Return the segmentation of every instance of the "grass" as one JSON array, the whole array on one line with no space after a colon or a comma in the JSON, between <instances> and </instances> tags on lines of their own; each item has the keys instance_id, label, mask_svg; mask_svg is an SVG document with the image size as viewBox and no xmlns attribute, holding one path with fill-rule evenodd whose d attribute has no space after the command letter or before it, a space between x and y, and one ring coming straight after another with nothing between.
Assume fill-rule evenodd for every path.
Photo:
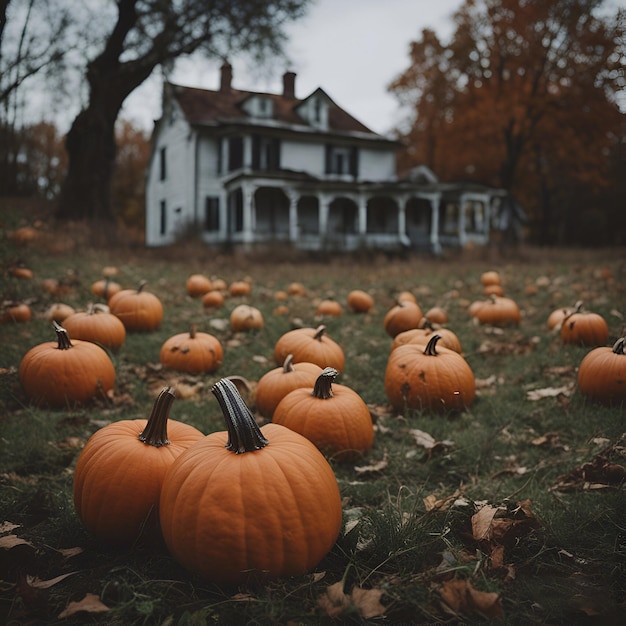
<instances>
[{"instance_id":1,"label":"grass","mask_svg":"<svg viewBox=\"0 0 626 626\"><path fill-rule=\"evenodd\" d=\"M38 245L16 246L7 233L21 224L18 215L8 214L2 231L2 300L27 300L35 313L30 323L0 325L0 521L17 525L0 527L0 620L4 623L215 624L424 623L478 623L487 619L502 624L566 624L616 623L626 602L626 511L623 484L625 407L606 407L590 402L575 389L576 368L589 348L565 345L545 327L550 311L579 301L606 318L612 340L624 333L626 257L621 251L527 250L515 257L497 257L478 251L452 252L442 258L335 257L324 261L291 257L287 250L256 256L215 253L192 241L158 252L124 245L109 250L89 248L77 227L63 233L44 223ZM71 502L72 472L82 446L94 431L109 421L146 417L157 392L167 383L180 390L171 415L208 433L224 427L211 387L221 376L242 375L252 384L273 366L273 346L281 334L297 325L316 326L321 322L346 353L346 368L336 381L354 388L370 406L376 429L374 448L358 463L340 464L331 459L343 498L344 527L333 549L312 573L251 588L219 588L188 574L164 550L141 540L127 550L103 546L83 528ZM164 303L165 319L157 332L131 335L113 359L118 375L113 399L84 407L55 410L33 407L20 389L16 368L30 347L51 339L52 329L43 314L55 300L83 309L91 298L89 288L107 264L119 267L118 282L129 288L144 278ZM466 413L440 416L410 410L400 415L389 408L382 383L391 340L381 324L385 313L403 289L413 292L424 311L434 305L445 307L479 385L477 399ZM165 339L193 324L221 339L226 356L215 375L193 376L168 372L159 367L159 348ZM502 330L474 325L467 312L468 304L481 296L480 273L494 267L500 271L507 295L517 300L523 313L520 326ZM230 282L249 276L254 287L249 297L227 299L224 308L211 313L185 294L185 278L194 271L219 276ZM350 288L369 290L376 303L373 313L317 319L315 301L332 296L343 304ZM231 309L242 301L262 310L266 325L262 331L233 335L226 324ZM296 280L306 284L307 297L289 299L289 315L274 315L274 293ZM484 506L497 510L493 536L480 538L473 530L474 515ZM92 593L109 609L104 613L83 611L62 619L63 610ZM616 470L617 480L599 474L585 486L579 468L595 460ZM531 401L528 391L570 386L571 392ZM8 270L21 263L34 270L34 280L14 279ZM42 290L44 278L57 278L65 290L60 296ZM415 430L426 432L438 443L429 451L415 441ZM10 548L1 542L12 535L25 542ZM65 574L72 574L50 585L37 585Z\"/></svg>"}]
</instances>

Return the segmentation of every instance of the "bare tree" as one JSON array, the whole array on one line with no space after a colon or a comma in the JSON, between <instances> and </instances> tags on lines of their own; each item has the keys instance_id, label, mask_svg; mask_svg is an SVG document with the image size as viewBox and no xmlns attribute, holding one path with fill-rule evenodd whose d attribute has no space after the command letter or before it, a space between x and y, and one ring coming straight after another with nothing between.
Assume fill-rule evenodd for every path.
<instances>
[{"instance_id":1,"label":"bare tree","mask_svg":"<svg viewBox=\"0 0 626 626\"><path fill-rule=\"evenodd\" d=\"M116 150L115 139L115 123L125 99L146 80L157 66L165 66L182 56L200 52L216 58L225 58L240 51L280 53L285 37L283 28L289 21L302 16L309 0L117 0L117 19L111 26L101 51L87 62L86 75L89 90L88 103L75 119L68 134L66 145L69 157L69 171L63 186L57 215L61 218L82 219L112 223L111 186Z\"/></svg>"}]
</instances>

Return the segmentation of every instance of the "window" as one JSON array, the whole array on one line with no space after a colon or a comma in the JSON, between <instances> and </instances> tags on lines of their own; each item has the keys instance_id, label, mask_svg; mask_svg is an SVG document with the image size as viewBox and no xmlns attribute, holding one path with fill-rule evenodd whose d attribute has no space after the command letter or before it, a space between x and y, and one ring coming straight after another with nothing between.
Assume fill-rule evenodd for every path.
<instances>
[{"instance_id":1,"label":"window","mask_svg":"<svg viewBox=\"0 0 626 626\"><path fill-rule=\"evenodd\" d=\"M243 167L243 141L242 137L231 137L229 140L228 171L232 171Z\"/></svg>"},{"instance_id":2,"label":"window","mask_svg":"<svg viewBox=\"0 0 626 626\"><path fill-rule=\"evenodd\" d=\"M280 168L280 140L276 138L266 137L258 135L253 135L252 140L252 168L258 170L275 170Z\"/></svg>"},{"instance_id":3,"label":"window","mask_svg":"<svg viewBox=\"0 0 626 626\"><path fill-rule=\"evenodd\" d=\"M356 178L358 175L358 149L355 147L326 145L326 160L325 169L327 174L350 175Z\"/></svg>"},{"instance_id":4,"label":"window","mask_svg":"<svg viewBox=\"0 0 626 626\"><path fill-rule=\"evenodd\" d=\"M159 152L159 159L160 175L159 179L162 181L166 179L166 148L162 147Z\"/></svg>"},{"instance_id":5,"label":"window","mask_svg":"<svg viewBox=\"0 0 626 626\"><path fill-rule=\"evenodd\" d=\"M166 203L163 199L160 203L160 235L166 235L167 226Z\"/></svg>"},{"instance_id":6,"label":"window","mask_svg":"<svg viewBox=\"0 0 626 626\"><path fill-rule=\"evenodd\" d=\"M219 202L219 197L207 196L205 200L205 211L204 230L207 231L215 232L219 231L220 227Z\"/></svg>"}]
</instances>

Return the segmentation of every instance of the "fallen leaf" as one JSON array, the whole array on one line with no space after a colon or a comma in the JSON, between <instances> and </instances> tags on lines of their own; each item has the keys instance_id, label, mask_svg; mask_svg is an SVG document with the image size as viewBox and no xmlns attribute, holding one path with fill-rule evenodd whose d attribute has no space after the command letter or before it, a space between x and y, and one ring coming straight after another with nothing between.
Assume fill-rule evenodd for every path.
<instances>
[{"instance_id":1,"label":"fallen leaf","mask_svg":"<svg viewBox=\"0 0 626 626\"><path fill-rule=\"evenodd\" d=\"M29 585L34 588L41 589L46 589L52 587L66 578L75 574L79 572L71 572L56 577L52 579L46 580L42 580L37 577L27 575L26 580Z\"/></svg>"},{"instance_id":2,"label":"fallen leaf","mask_svg":"<svg viewBox=\"0 0 626 626\"><path fill-rule=\"evenodd\" d=\"M318 607L325 611L330 618L337 618L347 609L351 607L356 608L360 615L366 619L380 616L384 614L386 607L379 602L384 592L378 589L363 589L355 586L349 596L344 591L344 583L341 581L327 587L326 592L318 598Z\"/></svg>"},{"instance_id":3,"label":"fallen leaf","mask_svg":"<svg viewBox=\"0 0 626 626\"><path fill-rule=\"evenodd\" d=\"M1 524L0 525L0 534L3 534L19 527L19 526L20 525L11 523L11 522L6 521Z\"/></svg>"},{"instance_id":4,"label":"fallen leaf","mask_svg":"<svg viewBox=\"0 0 626 626\"><path fill-rule=\"evenodd\" d=\"M388 465L387 455L385 454L382 459L374 463L372 463L366 466L355 466L354 469L356 473L360 475L367 474L377 473L385 469Z\"/></svg>"},{"instance_id":5,"label":"fallen leaf","mask_svg":"<svg viewBox=\"0 0 626 626\"><path fill-rule=\"evenodd\" d=\"M3 549L9 550L19 545L26 545L30 547L35 547L31 543L14 535L7 535L0 538L0 548Z\"/></svg>"},{"instance_id":6,"label":"fallen leaf","mask_svg":"<svg viewBox=\"0 0 626 626\"><path fill-rule=\"evenodd\" d=\"M383 590L377 589L363 589L359 587L355 587L351 594L351 598L352 602L364 619L367 619L384 615L386 608L380 601L383 594Z\"/></svg>"},{"instance_id":7,"label":"fallen leaf","mask_svg":"<svg viewBox=\"0 0 626 626\"><path fill-rule=\"evenodd\" d=\"M444 603L444 608L456 616L461 615L471 615L478 614L488 619L495 619L502 618L504 614L499 595L494 592L483 592L475 589L472 585L470 581L462 579L452 579L444 583L438 591Z\"/></svg>"},{"instance_id":8,"label":"fallen leaf","mask_svg":"<svg viewBox=\"0 0 626 626\"><path fill-rule=\"evenodd\" d=\"M550 387L541 389L531 390L527 392L527 399L531 401L536 401L545 398L563 395L567 397L572 395L575 387L574 383L569 383L560 387Z\"/></svg>"},{"instance_id":9,"label":"fallen leaf","mask_svg":"<svg viewBox=\"0 0 626 626\"><path fill-rule=\"evenodd\" d=\"M325 611L328 616L332 618L339 617L350 604L350 600L343 590L344 585L343 581L341 581L332 585L328 586L324 594L318 598L318 607Z\"/></svg>"},{"instance_id":10,"label":"fallen leaf","mask_svg":"<svg viewBox=\"0 0 626 626\"><path fill-rule=\"evenodd\" d=\"M74 601L69 603L64 611L59 614L59 619L70 617L80 612L96 613L100 613L109 611L109 607L102 603L98 595L90 593L87 593L83 599L79 601Z\"/></svg>"}]
</instances>

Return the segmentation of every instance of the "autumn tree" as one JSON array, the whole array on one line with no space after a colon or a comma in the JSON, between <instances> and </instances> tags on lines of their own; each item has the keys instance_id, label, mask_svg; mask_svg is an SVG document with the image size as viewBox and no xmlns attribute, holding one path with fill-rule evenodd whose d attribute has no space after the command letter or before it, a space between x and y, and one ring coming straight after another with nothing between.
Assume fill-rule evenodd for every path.
<instances>
[{"instance_id":1,"label":"autumn tree","mask_svg":"<svg viewBox=\"0 0 626 626\"><path fill-rule=\"evenodd\" d=\"M615 181L611 174L611 157L620 141L620 113L616 97L624 89L625 15L622 9L609 15L602 0L467 0L454 16L455 32L448 43L443 44L432 30L423 30L421 38L410 45L410 65L390 86L390 90L412 113L405 128L399 131L407 146L399 164L405 169L424 162L444 179L472 179L508 189L527 207L544 242L557 240L583 188L599 194Z\"/></svg>"},{"instance_id":2,"label":"autumn tree","mask_svg":"<svg viewBox=\"0 0 626 626\"><path fill-rule=\"evenodd\" d=\"M89 91L87 103L73 122L67 137L67 149L69 156L69 170L62 191L58 212L60 218L87 219L110 223L113 219L111 207L111 183L115 159L115 123L124 101L157 67L170 64L181 56L196 53L216 58L225 58L240 51L279 53L285 40L284 25L303 14L308 0L171 0L118 0L115 19L109 24L102 48L87 62L85 76Z\"/></svg>"}]
</instances>

